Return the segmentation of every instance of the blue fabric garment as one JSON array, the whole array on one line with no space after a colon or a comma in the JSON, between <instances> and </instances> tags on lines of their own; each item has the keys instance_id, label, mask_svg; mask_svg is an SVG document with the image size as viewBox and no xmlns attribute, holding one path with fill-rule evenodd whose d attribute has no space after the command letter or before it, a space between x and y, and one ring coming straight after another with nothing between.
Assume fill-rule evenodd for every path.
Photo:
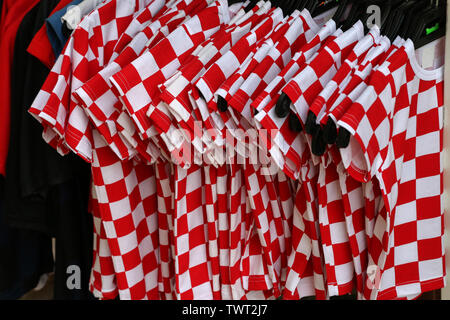
<instances>
[{"instance_id":1,"label":"blue fabric garment","mask_svg":"<svg viewBox=\"0 0 450 320\"><path fill-rule=\"evenodd\" d=\"M64 34L62 30L63 25L61 21L61 17L65 14L70 6L78 5L82 0L74 0L66 6L52 15L46 19L46 29L49 40L52 46L53 51L56 57L58 57L62 51L68 39L67 34Z\"/></svg>"}]
</instances>

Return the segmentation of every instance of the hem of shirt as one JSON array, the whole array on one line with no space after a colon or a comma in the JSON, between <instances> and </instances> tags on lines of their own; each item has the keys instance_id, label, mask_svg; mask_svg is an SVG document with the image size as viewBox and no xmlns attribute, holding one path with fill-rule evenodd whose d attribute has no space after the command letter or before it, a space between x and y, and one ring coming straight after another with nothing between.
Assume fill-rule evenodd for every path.
<instances>
[{"instance_id":1,"label":"hem of shirt","mask_svg":"<svg viewBox=\"0 0 450 320\"><path fill-rule=\"evenodd\" d=\"M338 121L338 125L349 131L353 138L355 138L361 148L365 148L362 138L357 134L354 128L358 126L354 124L355 122L347 113L342 119ZM369 170L363 170L359 168L351 162L348 166L344 165L349 174L356 180L363 183L369 182L371 178ZM367 168L372 168L369 160L367 157L366 152L363 152ZM341 158L345 158L341 154L348 152L345 150L349 147L340 149ZM367 149L371 148L369 146Z\"/></svg>"},{"instance_id":2,"label":"hem of shirt","mask_svg":"<svg viewBox=\"0 0 450 320\"><path fill-rule=\"evenodd\" d=\"M437 290L442 288L446 286L445 276L440 276L440 277L427 280L423 281L415 280L417 281L409 281L397 284L393 287L378 292L376 296L377 300L386 300L390 299L403 298L408 296L417 295L428 291ZM397 287L410 284L415 284L413 283L420 284L421 291L414 291L410 293L405 294L400 297L397 296Z\"/></svg>"},{"instance_id":3,"label":"hem of shirt","mask_svg":"<svg viewBox=\"0 0 450 320\"><path fill-rule=\"evenodd\" d=\"M245 106L249 99L250 98L240 90L238 90L232 97L228 103L232 108L239 112L242 112L245 107Z\"/></svg>"},{"instance_id":4,"label":"hem of shirt","mask_svg":"<svg viewBox=\"0 0 450 320\"><path fill-rule=\"evenodd\" d=\"M344 284L330 283L328 283L328 292L330 296L340 296L352 293L352 292L354 288L354 284L353 280L349 282Z\"/></svg>"}]
</instances>

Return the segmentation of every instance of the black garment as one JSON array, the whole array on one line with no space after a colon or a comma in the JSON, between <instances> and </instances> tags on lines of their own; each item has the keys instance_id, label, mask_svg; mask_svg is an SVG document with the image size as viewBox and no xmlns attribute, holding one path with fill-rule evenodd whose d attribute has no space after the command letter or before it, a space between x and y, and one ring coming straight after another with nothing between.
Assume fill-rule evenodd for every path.
<instances>
[{"instance_id":1,"label":"black garment","mask_svg":"<svg viewBox=\"0 0 450 320\"><path fill-rule=\"evenodd\" d=\"M1 256L0 261L0 300L13 300L19 298L36 286L42 274L51 272L53 269L53 258L51 248L51 239L47 235L31 230L22 230L8 227L5 222L2 205L4 199L0 196L0 252ZM4 181L0 175L0 194L3 195L4 187Z\"/></svg>"},{"instance_id":2,"label":"black garment","mask_svg":"<svg viewBox=\"0 0 450 320\"><path fill-rule=\"evenodd\" d=\"M89 165L73 154L62 157L42 139L42 126L27 112L50 71L37 59L25 51L36 33L44 23L59 0L41 0L25 17L17 32L11 73L11 119L10 142L6 167L5 188L5 216L10 227L42 233L50 242L52 237L56 237L55 287L54 291L56 299L86 299L92 296L88 289L88 283L92 261L92 217L88 212L88 203L90 180L90 170ZM77 265L81 271L81 290L71 290L66 286L67 269L71 265Z\"/></svg>"},{"instance_id":3,"label":"black garment","mask_svg":"<svg viewBox=\"0 0 450 320\"><path fill-rule=\"evenodd\" d=\"M0 213L1 217L0 225L0 250L1 254L0 265L0 299L16 299L36 286L42 274L52 272L54 268L51 237L47 234L31 229L20 229L6 225L5 223L10 211L16 211L24 208L25 203L21 198L17 188L21 183L18 175L12 175L6 177L2 187L2 198L1 203L3 208ZM24 18L19 28L15 44L14 59L12 71L11 84L12 95L11 100L12 118L16 121L17 115L16 111L28 94L34 94L33 89L25 86L31 84L26 80L26 62L24 58L24 52L32 34L28 34L34 29L34 20L39 10L39 6L35 6ZM12 139L12 149L18 149L18 140ZM34 212L37 203L32 201L29 208ZM14 165L19 168L19 161ZM10 171L11 169L11 160L16 158L10 158ZM12 133L16 129L13 124Z\"/></svg>"}]
</instances>

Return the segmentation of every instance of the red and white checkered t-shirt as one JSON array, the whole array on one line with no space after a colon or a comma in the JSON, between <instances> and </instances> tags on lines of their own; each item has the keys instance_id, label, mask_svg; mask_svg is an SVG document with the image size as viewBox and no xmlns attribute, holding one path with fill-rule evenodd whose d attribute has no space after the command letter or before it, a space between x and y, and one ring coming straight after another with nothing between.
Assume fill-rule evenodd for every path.
<instances>
[{"instance_id":1,"label":"red and white checkered t-shirt","mask_svg":"<svg viewBox=\"0 0 450 320\"><path fill-rule=\"evenodd\" d=\"M109 79L115 73L138 57L141 52L147 47L150 47L176 28L185 19L187 14L192 12L207 5L206 0L199 0L191 1L185 0L183 1L178 1L174 7L170 8L156 20L154 21L141 32L137 34L134 38L115 60L111 61L107 66L82 86L76 90L75 94L94 124L105 138L112 148L121 159L132 158L137 152L136 145L139 144L138 150L146 149L148 142L144 144L137 136L135 139L127 139L129 132L124 133L117 129L117 122L121 116L121 128L127 128L129 121L123 119L128 115L122 111L122 104L113 93ZM142 156L146 157L146 153L141 153Z\"/></svg>"},{"instance_id":2,"label":"red and white checkered t-shirt","mask_svg":"<svg viewBox=\"0 0 450 320\"><path fill-rule=\"evenodd\" d=\"M117 298L118 291L114 267L106 233L102 221L95 188L91 185L91 189L89 203L89 212L91 212L93 216L93 258L89 284L89 289L97 299L106 300Z\"/></svg>"},{"instance_id":3,"label":"red and white checkered t-shirt","mask_svg":"<svg viewBox=\"0 0 450 320\"><path fill-rule=\"evenodd\" d=\"M404 40L399 37L394 41L392 45L387 37L384 37L384 39L380 41L380 45L371 50L355 72L350 81L336 100L323 118L322 123L327 116L337 123L340 118L344 115L346 111L356 100L367 86L367 84L373 71L381 64L395 51L402 46L405 40Z\"/></svg>"},{"instance_id":4,"label":"red and white checkered t-shirt","mask_svg":"<svg viewBox=\"0 0 450 320\"><path fill-rule=\"evenodd\" d=\"M193 106L201 116L205 127L209 132L206 138L206 144L215 143L210 147L215 148L222 148L224 145L224 136L225 124L220 115L209 107L208 107L207 103L215 103L212 99L208 100L204 100L197 88L193 87L190 94L190 99L194 101ZM268 29L263 33L266 37L273 28L274 22L271 17L279 11L272 9L268 13L269 6L265 5L256 13L258 20L258 25L254 26L253 30L248 33L244 37L239 39L232 48L236 48L236 46L241 46L247 42L245 39L263 28ZM208 70L207 72L202 74L202 77L207 75L211 78L211 73L209 70L218 64L225 57L230 55L231 50L230 50L216 60L214 63ZM242 50L243 59L248 56ZM259 15L257 15L258 12L262 13L261 20ZM247 53L252 49L246 48ZM217 82L217 86L221 84ZM256 46L255 41L254 46Z\"/></svg>"},{"instance_id":5,"label":"red and white checkered t-shirt","mask_svg":"<svg viewBox=\"0 0 450 320\"><path fill-rule=\"evenodd\" d=\"M409 296L429 290L441 288L445 283L444 253L443 244L443 209L442 205L443 179L442 152L443 120L443 67L432 70L423 69L418 63L412 41L407 40L402 48L393 53L372 75L369 86L341 119L338 123L352 134L351 143L348 148L341 150L343 162L350 174L360 181L366 181L373 177L377 179L383 194L385 212L380 212L376 218L373 235L369 245L369 259L368 274L375 270L372 285L366 287L365 298L386 299ZM442 41L438 41L438 49L443 49Z\"/></svg>"},{"instance_id":6,"label":"red and white checkered t-shirt","mask_svg":"<svg viewBox=\"0 0 450 320\"><path fill-rule=\"evenodd\" d=\"M186 15L184 10L188 10L196 5L191 1L178 1L174 7L170 8L166 5L159 11L158 15L151 24L147 26L140 32L136 34L131 42L120 52L114 52L119 56L113 60L101 71L75 92L75 95L85 108L93 123L99 130L120 158L130 158L137 152L130 147L128 141L121 136L121 132L117 133L115 120L119 117L122 107L118 100L110 89L111 85L108 78L116 72L136 58L146 46L151 46L169 33L181 23Z\"/></svg>"},{"instance_id":7,"label":"red and white checkered t-shirt","mask_svg":"<svg viewBox=\"0 0 450 320\"><path fill-rule=\"evenodd\" d=\"M248 255L243 259L245 268L244 275L244 290L258 289L265 290L271 289L272 285L269 281L271 281L264 267L261 271L264 271L263 274L256 274L249 276L245 275L251 269L257 270L265 265L261 256L261 247L258 243L251 244L247 245L245 253ZM260 214L264 214L264 211L271 210L272 208L264 209L265 204L261 200L261 194L259 193L260 197L256 200L254 193L248 195L253 205L252 211L258 219ZM270 261L274 259L271 256L270 249L266 248L265 252L266 260L269 260L268 268L273 268ZM268 194L262 181L258 185L262 189L262 193ZM256 233L249 239L252 240L257 241ZM249 221L250 224L253 231L253 221ZM250 174L245 176L251 176ZM280 216L279 212L277 216ZM262 228L265 228L264 224ZM262 195L263 199L264 195Z\"/></svg>"},{"instance_id":8,"label":"red and white checkered t-shirt","mask_svg":"<svg viewBox=\"0 0 450 320\"><path fill-rule=\"evenodd\" d=\"M184 23L142 55L110 78L118 95L122 98L126 108L143 138L148 138L148 131L152 124L146 113L152 103L156 105L158 101L154 101L160 93L157 86L172 76L181 65L184 59L188 58L196 46L200 44L219 30L224 24L229 22L229 14L226 3L222 1L216 1L206 9ZM155 107L154 113L160 117L154 117L154 126L161 127L162 133L170 120Z\"/></svg>"},{"instance_id":9,"label":"red and white checkered t-shirt","mask_svg":"<svg viewBox=\"0 0 450 320\"><path fill-rule=\"evenodd\" d=\"M306 122L306 118L308 110L314 99L318 96L325 86L333 77L353 48L364 35L364 30L362 22L358 21L355 25L334 40L327 43L317 54L297 75L292 78L282 90L289 97L292 102L292 111L296 113L303 126Z\"/></svg>"},{"instance_id":10,"label":"red and white checkered t-shirt","mask_svg":"<svg viewBox=\"0 0 450 320\"><path fill-rule=\"evenodd\" d=\"M219 96L223 98L227 101L231 100L231 97L238 91L239 87L249 75L263 60L266 57L270 50L289 29L291 25L298 17L300 11L295 11L292 15L283 19L274 29L270 35L268 34L264 40L261 40L252 53L250 53L243 65L230 77L225 81L215 93L215 102ZM240 121L236 119L234 114L233 109L228 109L227 112L221 112L221 115L227 115L223 116L226 126L229 116L233 117L236 127L238 126Z\"/></svg>"},{"instance_id":11,"label":"red and white checkered t-shirt","mask_svg":"<svg viewBox=\"0 0 450 320\"><path fill-rule=\"evenodd\" d=\"M296 52L306 44L306 42L312 37L308 37L308 32L317 33L317 30L314 30L316 25L307 10L303 10L299 17L293 21L289 29L283 37L274 45L266 56L252 72L243 83L240 83L236 90L228 101L229 105L246 119L251 126L253 123L253 111L249 104L254 101L257 97L281 71L288 63Z\"/></svg>"},{"instance_id":12,"label":"red and white checkered t-shirt","mask_svg":"<svg viewBox=\"0 0 450 320\"><path fill-rule=\"evenodd\" d=\"M282 84L289 80L289 76L303 66L307 59L311 59L322 43L335 38L336 35L342 33L340 30L336 31L334 36L330 36L335 29L335 25L334 21L330 20L313 39L306 44L304 48L293 57L298 58L296 61L292 60L285 68L277 78L273 80L269 86L255 101L259 105L251 104L260 111L255 116L255 125L260 129L266 129L263 131L259 131L261 144L269 151L272 158L280 169L284 171L288 176L295 180L299 179L300 173L300 161L292 162L286 154L293 153L297 155L301 155L307 145L305 139L304 135L300 135L292 131L289 127L287 118L279 118L275 112L275 106L282 88Z\"/></svg>"},{"instance_id":13,"label":"red and white checkered t-shirt","mask_svg":"<svg viewBox=\"0 0 450 320\"><path fill-rule=\"evenodd\" d=\"M219 215L227 213L226 190L227 190L226 181L226 167L217 167L209 166L203 166L205 189L205 203L204 203L208 228L207 246L208 250L208 262L211 266L211 275L213 295L213 299L219 299L223 297L227 299L231 299L231 293L224 284L229 285L229 276L224 279L223 267L219 253L220 248L219 225ZM202 63L207 62L201 60L193 59L193 62L191 62L178 71L188 78L195 76L196 68L202 69ZM177 77L174 81L180 84L188 87L189 83L186 78L176 74L173 78ZM227 38L221 39L222 37L218 35L211 43L213 43L221 48L221 43L226 42ZM164 94L169 88L174 89L170 85L172 78L165 83L165 85L169 84L161 96L164 100ZM201 48L198 56L194 58L203 56ZM220 51L215 50L216 55L220 55ZM228 241L226 242L227 250L229 246ZM182 81L179 80L186 80L186 82ZM198 60L200 64L196 63ZM186 72L190 70L193 72Z\"/></svg>"},{"instance_id":14,"label":"red and white checkered t-shirt","mask_svg":"<svg viewBox=\"0 0 450 320\"><path fill-rule=\"evenodd\" d=\"M304 190L306 184L298 183L294 199L294 210L292 214L291 233L291 250L288 256L287 267L287 272L285 284L282 295L282 298L286 300L297 300L306 297L315 295L314 282L314 274L311 251L312 249L310 236L306 233L305 219L306 217L307 205L306 194ZM307 263L303 263L306 259Z\"/></svg>"},{"instance_id":15,"label":"red and white checkered t-shirt","mask_svg":"<svg viewBox=\"0 0 450 320\"><path fill-rule=\"evenodd\" d=\"M205 144L209 145L213 148L222 148L224 145L224 139L222 130L226 127L220 115L215 112L211 112L207 105L207 101L200 95L200 92L194 85L189 93L189 97L195 113L201 116L204 126L209 133L205 136ZM272 21L270 16L273 15L273 10L268 12L271 3L269 3L260 8L249 20L251 20L254 27L251 33L262 28L267 28L271 30ZM234 48L239 42L243 43L246 38L233 38ZM222 59L228 54L228 53L218 58ZM214 61L214 65L220 62L218 61ZM254 22L258 22L256 26L254 26ZM244 35L249 37L249 34ZM213 103L213 100L208 101ZM204 76L205 72L201 75ZM216 145L212 145L213 142ZM211 66L208 70L212 68Z\"/></svg>"},{"instance_id":16,"label":"red and white checkered t-shirt","mask_svg":"<svg viewBox=\"0 0 450 320\"><path fill-rule=\"evenodd\" d=\"M299 118L302 126L305 126L306 121L309 108L314 100L320 93L326 84L330 81L354 47L363 36L363 24L359 20L354 26L333 40L328 42L307 62L302 70L288 82L282 91L288 95L292 102L291 107L292 112ZM295 140L293 144L289 149L285 156L295 165L301 163L301 155L295 151L300 147L296 147ZM303 134L309 146L311 146L311 136ZM316 155L312 153L312 159L316 165L320 161Z\"/></svg>"},{"instance_id":17,"label":"red and white checkered t-shirt","mask_svg":"<svg viewBox=\"0 0 450 320\"><path fill-rule=\"evenodd\" d=\"M195 121L201 121L201 115L194 111L195 107L190 101L188 93L192 88L193 82L205 72L207 68L228 50L238 40L244 35L250 31L250 29L258 20L252 19L246 21L239 26L233 25L226 29L222 29L214 38L201 45L197 53L191 58L190 62L181 67L179 71L170 79L164 84L164 88L160 97L176 120L181 127L186 131L187 139L192 142L197 152L204 153L202 134L208 134L204 127L200 128L196 125ZM244 12L238 14L243 16ZM171 139L172 143L176 142Z\"/></svg>"},{"instance_id":18,"label":"red and white checkered t-shirt","mask_svg":"<svg viewBox=\"0 0 450 320\"><path fill-rule=\"evenodd\" d=\"M343 163L336 147L333 145L328 148L328 153L332 155L333 160L337 167L345 211L348 235L352 251L356 280L356 287L359 297L363 297L365 273L367 268L368 261L367 250L367 238L370 238L373 232L374 219L378 211L378 206L374 203L379 203L383 200L378 185L376 190L371 190L372 183L362 183L354 179L346 173ZM370 51L353 76L350 82L344 90L351 91L347 97L343 92L340 96L346 96L340 106L350 105L362 91L361 87L367 86L364 81L375 67L376 68L379 62L384 60L386 56L398 48L396 44L401 40L399 38L390 49L389 41L386 37L385 41L381 41L380 46L375 47ZM357 89L351 89L357 85Z\"/></svg>"},{"instance_id":19,"label":"red and white checkered t-shirt","mask_svg":"<svg viewBox=\"0 0 450 320\"><path fill-rule=\"evenodd\" d=\"M100 70L103 62L107 63L107 58L111 56L112 50L120 34L127 28L126 22L131 21L135 12L148 5L151 1L123 2L110 1L105 3L86 17L73 33L66 46L63 53L58 59L56 63L30 109L30 113L38 119L44 126L44 139L64 154L68 152L66 144L88 161L92 160L92 135L87 118L81 109L71 97L71 92ZM109 201L101 191L97 189L98 181L94 181L101 217L112 216L104 204ZM104 225L112 255L116 252L112 245L108 228ZM117 279L119 290L123 282ZM108 291L106 294L110 293L110 285L106 285ZM106 270L110 268L103 266L99 269ZM117 28L112 33L109 28ZM113 258L114 268L116 270L116 263ZM101 283L101 279L94 282ZM101 259L100 263L107 260Z\"/></svg>"},{"instance_id":20,"label":"red and white checkered t-shirt","mask_svg":"<svg viewBox=\"0 0 450 320\"><path fill-rule=\"evenodd\" d=\"M293 250L289 258L284 295L288 300L299 295L304 295L301 292L302 288L299 288L299 283L303 280L308 279L312 275L308 272L308 265L311 258L313 272L312 277L312 285L317 299L326 299L328 294L325 279L323 260L324 254L322 250L319 228L317 197L318 167L313 165L311 159L302 166L300 179L302 184L302 189L304 193L304 197L297 200L302 201L306 200L305 210L299 212L300 214L294 218L294 226L292 230L292 240ZM303 205L295 203L297 207Z\"/></svg>"},{"instance_id":21,"label":"red and white checkered t-shirt","mask_svg":"<svg viewBox=\"0 0 450 320\"><path fill-rule=\"evenodd\" d=\"M156 183L157 197L158 226L160 267L158 271L158 283L159 291L163 300L170 300L176 298L175 285L175 264L174 266L175 257L173 217L174 207L174 172L173 165L169 162L157 161L154 166Z\"/></svg>"},{"instance_id":22,"label":"red and white checkered t-shirt","mask_svg":"<svg viewBox=\"0 0 450 320\"><path fill-rule=\"evenodd\" d=\"M217 111L217 108L209 102L214 102L213 98L216 91L232 74L238 70L241 65L252 51L256 44L274 29L283 19L283 14L280 8L271 10L268 16L257 26L250 32L237 42L226 54L219 58L195 84L196 88L201 92L208 106L211 111Z\"/></svg>"},{"instance_id":23,"label":"red and white checkered t-shirt","mask_svg":"<svg viewBox=\"0 0 450 320\"><path fill-rule=\"evenodd\" d=\"M329 296L346 294L351 292L353 288L353 277L354 269L345 219L344 207L336 164L324 162L319 166L318 191L319 213L320 231L324 253L327 278ZM314 114L321 112L325 102L333 99L333 93L339 91L339 86L344 86L350 76L351 71L355 66L359 59L362 59L369 49L379 37L379 30L376 26L369 34L356 44L352 51L331 81L326 85L324 89L314 101L310 109ZM320 158L324 161L324 156ZM316 143L313 139L312 144Z\"/></svg>"},{"instance_id":24,"label":"red and white checkered t-shirt","mask_svg":"<svg viewBox=\"0 0 450 320\"><path fill-rule=\"evenodd\" d=\"M345 215L334 215L334 221L339 223L341 230L335 234L343 234L342 238L339 244L342 248L344 242L348 241L351 249L355 275L357 292L361 297L363 289L363 274L367 267L367 253L366 232L365 225L370 225L374 212L365 215L365 210L369 210L375 198L370 196L373 192L366 196L364 193L364 186L345 172L338 150L333 145L328 147L328 151L321 157L322 163L321 170L328 172L331 170L330 174L335 177L333 185L337 184L340 185L342 196L342 203ZM374 46L367 54L359 68L367 64L366 62L376 61L372 58L381 55L376 52L385 52L386 46L381 51L379 46ZM347 246L338 254L333 246L332 254L341 256L341 261L345 264L349 263ZM328 239L334 239L333 234L331 234ZM369 220L365 223L365 218ZM346 290L350 290L349 285ZM336 291L340 294L341 290ZM342 273L342 267L339 273ZM351 84L349 83L345 89ZM327 275L331 273L327 272Z\"/></svg>"},{"instance_id":25,"label":"red and white checkered t-shirt","mask_svg":"<svg viewBox=\"0 0 450 320\"><path fill-rule=\"evenodd\" d=\"M282 228L281 203L278 204L273 180L261 174L261 168L256 168L250 164L246 169L247 174L245 174L247 185L250 189L248 195L252 209L252 214L255 218L247 223L251 227L245 248L245 252L243 257L241 257L244 268L241 275L243 281L244 291L260 289L267 291L273 287L272 281L275 285L275 294L280 291L279 285L281 272L282 263L280 262L282 258L280 250L284 251L284 242ZM258 232L264 240L263 252L266 256L261 256L262 249L258 239ZM261 200L271 198L270 207ZM265 229L267 229L267 225L277 225L278 228L272 227L270 231ZM258 273L251 275L247 273L252 271ZM259 177L256 184L253 177ZM258 185L258 193L253 191ZM260 226L255 229L254 223ZM274 247L275 251L270 248ZM272 276L267 273L271 272ZM236 256L239 256L239 252Z\"/></svg>"},{"instance_id":26,"label":"red and white checkered t-shirt","mask_svg":"<svg viewBox=\"0 0 450 320\"><path fill-rule=\"evenodd\" d=\"M346 58L333 77L325 86L318 96L314 100L309 109L317 118L317 123L326 111L327 105L331 105L336 99L339 94L346 86L355 70L366 56L369 50L375 46L376 47L381 39L379 27L374 26L367 35L360 40Z\"/></svg>"},{"instance_id":27,"label":"red and white checkered t-shirt","mask_svg":"<svg viewBox=\"0 0 450 320\"><path fill-rule=\"evenodd\" d=\"M67 147L87 161L92 161L92 133L88 118L82 109L72 97L71 93L88 80L108 63L118 38L124 31L132 20L134 13L150 4L152 0L142 0L138 1L110 1L105 3L100 7L89 14L79 25L68 41L64 50L56 62L41 90L29 111L39 121L45 126L44 139L57 147L60 152L66 154L68 151Z\"/></svg>"},{"instance_id":28,"label":"red and white checkered t-shirt","mask_svg":"<svg viewBox=\"0 0 450 320\"><path fill-rule=\"evenodd\" d=\"M354 268L350 243L347 231L347 227L345 217L345 207L343 201L343 197L339 181L340 180L335 163L332 162L326 165L319 165L319 171L317 191L318 191L317 198L319 206L318 215L320 230L321 243L323 248L326 272L327 286L329 296L344 295L352 292L353 288L353 284Z\"/></svg>"},{"instance_id":29,"label":"red and white checkered t-shirt","mask_svg":"<svg viewBox=\"0 0 450 320\"><path fill-rule=\"evenodd\" d=\"M355 271L357 291L361 297L363 293L364 283L364 273L367 267L367 243L365 233L369 232L371 234L372 230L365 229L364 225L368 226L373 225L373 218L375 214L372 210L373 195L374 191L370 190L370 194L366 194L368 187L355 180L349 175L345 171L341 158L335 146L331 145L325 155L331 155L333 161L336 165L338 171L339 179L342 191L342 198L344 204L348 235L352 252ZM349 90L352 93L343 102L351 105L350 97L360 95L359 89L351 90L359 81L362 87L367 86L362 81L367 78L373 68L396 48L395 44L389 49L389 40L386 38L381 40L380 45L372 48L368 53L358 68L352 76L352 78L343 91ZM376 191L378 197L376 200L378 203L381 199L380 191ZM345 94L341 93L340 97ZM364 214L364 210L368 211Z\"/></svg>"},{"instance_id":30,"label":"red and white checkered t-shirt","mask_svg":"<svg viewBox=\"0 0 450 320\"><path fill-rule=\"evenodd\" d=\"M214 95L215 100L210 102L210 104L216 104L217 98L220 96L230 100L230 90L235 93L236 89L237 83L242 82L248 75L264 58L274 44L288 29L293 19L292 17L286 17L269 33L255 45L253 49L249 54L246 59L238 70L224 82ZM218 128L226 139L227 147L235 148L242 156L247 157L248 153L246 145L241 143L240 148L233 138L237 138L240 142L243 138L241 137L246 134L241 129L245 130L249 128L248 124L240 121L244 120L241 115L234 114L233 109L228 108L225 112L212 111L213 115L221 117L223 122L224 126Z\"/></svg>"}]
</instances>

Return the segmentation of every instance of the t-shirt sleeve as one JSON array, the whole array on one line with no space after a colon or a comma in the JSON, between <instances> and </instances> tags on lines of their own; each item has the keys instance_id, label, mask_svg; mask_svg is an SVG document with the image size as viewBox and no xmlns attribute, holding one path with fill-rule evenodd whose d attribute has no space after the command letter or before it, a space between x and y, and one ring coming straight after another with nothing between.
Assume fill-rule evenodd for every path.
<instances>
[{"instance_id":1,"label":"t-shirt sleeve","mask_svg":"<svg viewBox=\"0 0 450 320\"><path fill-rule=\"evenodd\" d=\"M58 58L45 82L29 110L30 114L36 118L44 127L43 136L44 140L51 144L52 146L65 144L86 160L90 162L91 144L91 135L88 131L88 120L84 113L77 112L77 104L72 98L72 91L86 81L88 76L87 71L91 64L95 61L93 52L89 48L88 32L84 29L78 28L68 42L63 53ZM61 147L57 150L67 152L68 148ZM71 121L68 120L70 115ZM81 144L84 145L81 149Z\"/></svg>"},{"instance_id":2,"label":"t-shirt sleeve","mask_svg":"<svg viewBox=\"0 0 450 320\"><path fill-rule=\"evenodd\" d=\"M367 182L381 170L382 166L386 159L393 129L392 120L397 93L393 77L389 73L378 70L372 76L370 83L367 87L338 122L339 126L344 128L350 132L351 136L349 147L341 150L342 159L345 166L351 175L356 179L363 182Z\"/></svg>"}]
</instances>

